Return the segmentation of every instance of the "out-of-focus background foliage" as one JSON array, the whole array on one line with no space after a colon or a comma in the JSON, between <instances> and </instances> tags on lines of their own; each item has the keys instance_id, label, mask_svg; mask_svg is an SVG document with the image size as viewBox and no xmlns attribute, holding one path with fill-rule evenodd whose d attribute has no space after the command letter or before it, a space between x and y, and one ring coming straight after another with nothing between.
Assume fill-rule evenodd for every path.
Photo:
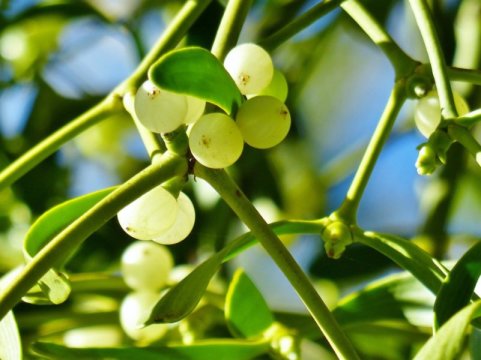
<instances>
[{"instance_id":1,"label":"out-of-focus background foliage","mask_svg":"<svg viewBox=\"0 0 481 360\"><path fill-rule=\"evenodd\" d=\"M394 73L388 61L346 14L339 10L326 16L272 52L275 64L285 74L289 84L288 105L292 113L293 127L287 140L272 150L260 151L246 148L242 158L231 170L241 187L269 220L288 218L312 219L324 216L339 205L385 104L394 80ZM183 3L175 0L123 0L61 1L3 0L0 19L0 168L4 166L94 104L129 75ZM147 165L149 160L131 119L119 115L104 121L70 142L8 189L0 192L0 272L5 272L22 262L22 241L30 224L47 209L67 199L122 182ZM446 188L439 171L429 179L418 176L414 165L417 155L416 147L424 141L413 125L413 101L405 107L377 164L361 204L358 223L364 228L397 234L410 238L419 234L433 205ZM334 306L339 296L395 269L389 260L364 247L352 246L339 261L325 258L319 236L286 239L296 257L310 274L329 304ZM243 230L226 205L200 180L192 180L187 191L195 203L197 218L194 230L187 240L170 248L178 264L197 262ZM448 221L439 227L446 227L453 236L444 258L456 256L474 237L480 235L481 195L481 171L462 155L457 155L455 169L459 174L451 202ZM477 1L435 1L441 36L448 63L470 67L479 67L479 54L462 55L471 47L468 38L473 15L469 8ZM115 218L89 238L68 264L69 272L117 271L120 253L132 240L120 230ZM304 311L300 301L261 249L254 248L238 257L230 267L244 266L274 309ZM241 36L241 42L256 41L265 37L317 2L308 0L255 0ZM407 53L421 61L427 60L407 2L395 0L363 2ZM189 33L183 44L210 47L223 11L222 1L213 1ZM473 106L479 103L480 93L468 87L458 87ZM32 308L23 304L18 313L20 325Z\"/></svg>"}]
</instances>

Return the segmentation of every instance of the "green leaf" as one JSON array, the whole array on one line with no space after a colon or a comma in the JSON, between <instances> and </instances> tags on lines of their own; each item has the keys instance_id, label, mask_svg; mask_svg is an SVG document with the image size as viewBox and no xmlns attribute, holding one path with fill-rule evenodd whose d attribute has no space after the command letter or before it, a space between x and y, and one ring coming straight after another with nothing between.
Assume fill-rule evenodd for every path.
<instances>
[{"instance_id":1,"label":"green leaf","mask_svg":"<svg viewBox=\"0 0 481 360\"><path fill-rule=\"evenodd\" d=\"M9 311L4 318L0 320L0 359L5 360L17 360L22 359L22 348L20 336L15 318L12 311ZM12 270L3 276L0 281L0 291L13 279L20 268L17 268Z\"/></svg>"},{"instance_id":2,"label":"green leaf","mask_svg":"<svg viewBox=\"0 0 481 360\"><path fill-rule=\"evenodd\" d=\"M144 348L140 347L104 348L70 348L57 344L40 342L36 343L32 346L33 351L40 355L47 356L52 359L87 359L91 360L111 358L118 360L187 360L211 360L214 358L217 360L250 360L262 354L266 353L269 349L269 345L266 341L260 342L253 342L245 340L229 340L219 339L200 342L190 345L182 345L159 347L152 347Z\"/></svg>"},{"instance_id":3,"label":"green leaf","mask_svg":"<svg viewBox=\"0 0 481 360\"><path fill-rule=\"evenodd\" d=\"M436 334L432 336L429 340L420 350L416 355L415 360L451 360L458 359L464 347L465 333L472 319L481 316L481 299L465 307L449 319L439 330Z\"/></svg>"},{"instance_id":4,"label":"green leaf","mask_svg":"<svg viewBox=\"0 0 481 360\"><path fill-rule=\"evenodd\" d=\"M356 240L377 250L389 258L401 267L411 273L422 283L435 294L441 289L442 282L448 273L447 269L438 261L432 257L413 243L400 237L388 234L383 234L372 232L365 232L362 237L356 234Z\"/></svg>"},{"instance_id":5,"label":"green leaf","mask_svg":"<svg viewBox=\"0 0 481 360\"><path fill-rule=\"evenodd\" d=\"M261 336L274 322L274 318L264 298L250 278L245 273L242 269L238 269L235 273L231 282L226 296L225 313L227 323L230 329L235 336L244 337L248 338Z\"/></svg>"},{"instance_id":6,"label":"green leaf","mask_svg":"<svg viewBox=\"0 0 481 360\"><path fill-rule=\"evenodd\" d=\"M146 324L161 322L177 322L191 313L200 300L210 280L218 270L223 262L230 260L238 254L256 243L257 239L249 232L232 241L224 248L220 251L214 254L196 268L184 279L172 288L166 295L161 298L159 302L154 308ZM276 234L318 233L324 228L321 223L310 221L281 221L270 225Z\"/></svg>"},{"instance_id":7,"label":"green leaf","mask_svg":"<svg viewBox=\"0 0 481 360\"><path fill-rule=\"evenodd\" d=\"M30 228L24 240L24 253L27 260L31 259L40 250L61 231L66 227L107 195L112 192L114 188L108 188L66 201L52 208L40 216ZM68 281L65 276L54 269L50 269L28 295L23 298L24 301L37 304L52 303L57 304L61 303L67 299L70 293L70 286Z\"/></svg>"},{"instance_id":8,"label":"green leaf","mask_svg":"<svg viewBox=\"0 0 481 360\"><path fill-rule=\"evenodd\" d=\"M218 270L222 263L222 257L219 252L202 263L187 276L162 297L153 309L148 320L144 323L147 325L155 323L168 323L177 322L191 313L199 302L203 295L211 279Z\"/></svg>"},{"instance_id":9,"label":"green leaf","mask_svg":"<svg viewBox=\"0 0 481 360\"><path fill-rule=\"evenodd\" d=\"M149 71L149 79L157 86L173 92L185 94L200 98L208 102L215 104L229 114L233 114L243 101L243 98L235 83L220 61L211 53L207 50L199 47L190 47L181 49L174 50L163 56L154 64L151 67Z\"/></svg>"},{"instance_id":10,"label":"green leaf","mask_svg":"<svg viewBox=\"0 0 481 360\"><path fill-rule=\"evenodd\" d=\"M437 296L434 307L435 317L435 327L437 328L444 324L449 318L469 303L474 292L475 287L481 274L481 242L478 242L467 251L456 264L444 280L441 288Z\"/></svg>"},{"instance_id":11,"label":"green leaf","mask_svg":"<svg viewBox=\"0 0 481 360\"><path fill-rule=\"evenodd\" d=\"M418 326L429 326L432 322L432 307L435 299L434 295L409 273L405 273L391 275L368 285L364 289L349 295L341 300L337 307L333 310L333 314L340 323L345 326L355 323L360 323L387 320L394 320L407 321L411 324Z\"/></svg>"}]
</instances>

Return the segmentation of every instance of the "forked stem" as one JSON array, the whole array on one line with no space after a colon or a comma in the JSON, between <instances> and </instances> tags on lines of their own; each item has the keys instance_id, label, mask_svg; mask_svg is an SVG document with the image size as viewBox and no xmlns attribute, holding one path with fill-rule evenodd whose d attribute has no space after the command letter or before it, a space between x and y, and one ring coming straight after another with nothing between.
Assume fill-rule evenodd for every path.
<instances>
[{"instance_id":1,"label":"forked stem","mask_svg":"<svg viewBox=\"0 0 481 360\"><path fill-rule=\"evenodd\" d=\"M207 168L197 163L194 168L194 175L206 180L221 196L224 200L251 231L281 270L297 292L336 354L341 359L354 360L359 358L353 346L317 292L313 287L308 278L287 249L239 188L224 170L216 170Z\"/></svg>"},{"instance_id":2,"label":"forked stem","mask_svg":"<svg viewBox=\"0 0 481 360\"><path fill-rule=\"evenodd\" d=\"M453 93L449 81L447 68L444 56L431 14L429 6L425 0L409 0L417 25L421 33L431 66L434 79L439 97L441 108L441 114L443 119L451 119L458 116L454 101Z\"/></svg>"},{"instance_id":3,"label":"forked stem","mask_svg":"<svg viewBox=\"0 0 481 360\"><path fill-rule=\"evenodd\" d=\"M357 171L345 197L344 201L338 210L333 214L351 224L355 224L360 201L363 195L368 182L382 149L390 134L395 121L400 110L406 98L406 94L404 81L398 81L395 84L379 122L371 138Z\"/></svg>"}]
</instances>

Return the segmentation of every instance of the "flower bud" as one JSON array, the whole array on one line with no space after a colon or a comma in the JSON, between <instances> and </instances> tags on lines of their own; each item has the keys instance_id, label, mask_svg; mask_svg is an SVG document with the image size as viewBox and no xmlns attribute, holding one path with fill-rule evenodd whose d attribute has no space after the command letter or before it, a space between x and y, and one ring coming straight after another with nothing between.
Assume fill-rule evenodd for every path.
<instances>
[{"instance_id":1,"label":"flower bud","mask_svg":"<svg viewBox=\"0 0 481 360\"><path fill-rule=\"evenodd\" d=\"M428 144L424 144L420 149L416 164L417 171L419 175L431 175L437 168L439 164L439 159L438 161L437 155L432 146Z\"/></svg>"},{"instance_id":2,"label":"flower bud","mask_svg":"<svg viewBox=\"0 0 481 360\"><path fill-rule=\"evenodd\" d=\"M342 255L346 247L353 242L352 234L350 228L344 223L339 221L335 221L327 226L325 230L323 231L322 236L324 240L324 245L326 253L330 258L337 259Z\"/></svg>"}]
</instances>

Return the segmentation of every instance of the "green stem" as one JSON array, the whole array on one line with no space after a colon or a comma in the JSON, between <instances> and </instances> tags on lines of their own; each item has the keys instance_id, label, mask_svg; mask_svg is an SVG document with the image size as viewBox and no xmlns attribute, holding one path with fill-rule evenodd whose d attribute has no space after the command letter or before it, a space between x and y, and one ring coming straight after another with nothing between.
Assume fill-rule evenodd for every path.
<instances>
[{"instance_id":1,"label":"green stem","mask_svg":"<svg viewBox=\"0 0 481 360\"><path fill-rule=\"evenodd\" d=\"M166 152L160 160L145 169L117 188L58 234L29 261L15 279L0 293L0 320L7 313L48 270L70 255L85 239L109 220L121 209L144 193L161 183L175 176L180 176L187 173L187 161Z\"/></svg>"},{"instance_id":2,"label":"green stem","mask_svg":"<svg viewBox=\"0 0 481 360\"><path fill-rule=\"evenodd\" d=\"M55 152L63 144L91 126L97 123L108 116L107 115L119 110L121 106L120 98L109 96L102 101L42 141L17 159L0 172L0 189L9 186L24 175L39 163Z\"/></svg>"},{"instance_id":3,"label":"green stem","mask_svg":"<svg viewBox=\"0 0 481 360\"><path fill-rule=\"evenodd\" d=\"M236 45L240 33L252 3L252 0L229 0L224 13L212 46L211 51L220 61L223 61L228 51Z\"/></svg>"},{"instance_id":4,"label":"green stem","mask_svg":"<svg viewBox=\"0 0 481 360\"><path fill-rule=\"evenodd\" d=\"M326 0L316 5L286 25L264 39L260 40L259 45L269 50L273 50L284 42L292 37L312 24L320 18L337 8L344 0Z\"/></svg>"},{"instance_id":5,"label":"green stem","mask_svg":"<svg viewBox=\"0 0 481 360\"><path fill-rule=\"evenodd\" d=\"M417 24L424 42L426 48L438 94L441 107L441 114L443 119L450 119L458 116L454 101L453 95L449 81L447 68L444 56L431 14L428 4L425 0L409 0Z\"/></svg>"},{"instance_id":6,"label":"green stem","mask_svg":"<svg viewBox=\"0 0 481 360\"><path fill-rule=\"evenodd\" d=\"M110 93L104 100L45 139L21 156L0 172L0 189L9 186L34 167L57 150L65 143L77 135L91 126L106 118L108 114L120 108L123 95L129 92L135 92L138 85L145 79L147 71L151 64L157 60L159 56L177 45L179 41L183 38L190 27L212 0L188 0L165 31L161 37L131 76Z\"/></svg>"},{"instance_id":7,"label":"green stem","mask_svg":"<svg viewBox=\"0 0 481 360\"><path fill-rule=\"evenodd\" d=\"M452 139L457 141L472 155L476 158L481 154L481 145L478 143L469 130L462 126L456 124L452 124L448 126L448 133Z\"/></svg>"},{"instance_id":8,"label":"green stem","mask_svg":"<svg viewBox=\"0 0 481 360\"><path fill-rule=\"evenodd\" d=\"M169 25L164 31L161 37L149 52L143 59L132 75L117 87L114 92L122 96L133 89L135 91L140 84L145 80L148 70L153 63L157 61L160 56L166 52L174 48L182 39L193 24L198 18L209 4L212 0L188 0L174 18Z\"/></svg>"},{"instance_id":9,"label":"green stem","mask_svg":"<svg viewBox=\"0 0 481 360\"><path fill-rule=\"evenodd\" d=\"M344 333L316 291L312 286L308 278L286 248L250 202L225 171L209 169L197 163L194 168L194 174L205 180L220 194L223 199L249 228L287 278L299 295L319 327L339 358L353 360L359 358L350 341Z\"/></svg>"},{"instance_id":10,"label":"green stem","mask_svg":"<svg viewBox=\"0 0 481 360\"><path fill-rule=\"evenodd\" d=\"M472 84L479 85L481 85L481 71L472 69L466 69L454 67L448 67L447 69L447 73L451 81L459 81L468 82Z\"/></svg>"},{"instance_id":11,"label":"green stem","mask_svg":"<svg viewBox=\"0 0 481 360\"><path fill-rule=\"evenodd\" d=\"M340 4L343 9L362 29L380 49L384 53L391 63L396 73L396 78L404 77L410 75L413 71L417 64L414 60L405 53L386 31L360 2L356 0L350 0Z\"/></svg>"},{"instance_id":12,"label":"green stem","mask_svg":"<svg viewBox=\"0 0 481 360\"><path fill-rule=\"evenodd\" d=\"M357 171L345 197L344 201L339 209L334 213L351 224L355 224L359 205L361 199L375 165L383 147L389 136L398 114L406 98L404 83L402 80L395 83L395 84L379 122L369 143Z\"/></svg>"},{"instance_id":13,"label":"green stem","mask_svg":"<svg viewBox=\"0 0 481 360\"><path fill-rule=\"evenodd\" d=\"M139 120L136 114L134 109L134 105L135 93L129 92L124 95L123 99L123 103L126 110L131 116L136 126L137 130L146 149L151 160L154 156L162 154L166 151L166 147L155 134L146 128Z\"/></svg>"},{"instance_id":14,"label":"green stem","mask_svg":"<svg viewBox=\"0 0 481 360\"><path fill-rule=\"evenodd\" d=\"M326 226L328 220L326 217L318 220L284 220L268 224L269 226L276 235L311 234L318 234L322 233ZM227 243L225 247L220 251L223 255L223 262L227 262L233 258L239 253L243 251L257 243L257 239L252 232L248 232Z\"/></svg>"}]
</instances>

